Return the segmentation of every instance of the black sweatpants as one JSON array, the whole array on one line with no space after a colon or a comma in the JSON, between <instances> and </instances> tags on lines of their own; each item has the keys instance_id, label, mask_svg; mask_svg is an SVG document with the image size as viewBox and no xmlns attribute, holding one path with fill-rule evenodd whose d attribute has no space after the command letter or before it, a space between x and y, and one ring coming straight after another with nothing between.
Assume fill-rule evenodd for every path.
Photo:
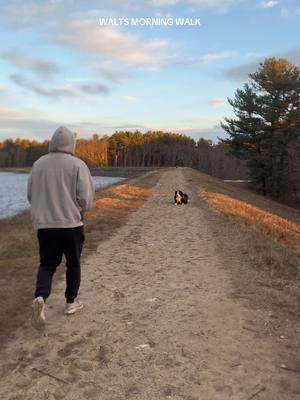
<instances>
[{"instance_id":1,"label":"black sweatpants","mask_svg":"<svg viewBox=\"0 0 300 400\"><path fill-rule=\"evenodd\" d=\"M67 303L73 303L77 296L80 285L81 272L80 267L80 258L84 240L84 230L83 226L72 228L62 228L40 229L38 231L38 235L40 259L40 264L37 276L37 281L36 285L35 298L39 296L43 297L45 301L50 296L53 275L61 262L64 253L66 260L66 288L65 295Z\"/></svg>"}]
</instances>

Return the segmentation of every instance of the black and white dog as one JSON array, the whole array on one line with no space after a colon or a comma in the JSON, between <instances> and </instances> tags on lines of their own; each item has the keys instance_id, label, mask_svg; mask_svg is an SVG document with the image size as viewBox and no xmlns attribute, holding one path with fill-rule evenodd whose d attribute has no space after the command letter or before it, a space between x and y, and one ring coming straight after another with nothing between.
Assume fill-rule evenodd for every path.
<instances>
[{"instance_id":1,"label":"black and white dog","mask_svg":"<svg viewBox=\"0 0 300 400\"><path fill-rule=\"evenodd\" d=\"M179 190L177 190L176 192L175 190L174 200L174 204L177 205L187 204L188 202L188 195Z\"/></svg>"}]
</instances>

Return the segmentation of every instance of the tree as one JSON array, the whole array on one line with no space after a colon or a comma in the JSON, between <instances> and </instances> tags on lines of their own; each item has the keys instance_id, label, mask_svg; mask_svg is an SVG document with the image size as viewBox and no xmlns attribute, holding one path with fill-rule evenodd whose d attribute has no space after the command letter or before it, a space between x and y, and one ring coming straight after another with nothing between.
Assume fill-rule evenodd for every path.
<instances>
[{"instance_id":1,"label":"tree","mask_svg":"<svg viewBox=\"0 0 300 400\"><path fill-rule=\"evenodd\" d=\"M243 89L236 90L234 99L228 99L229 103L233 108L236 118L232 119L227 118L221 125L230 137L221 141L230 145L235 155L247 159L252 178L259 184L264 194L270 194L279 198L288 182L288 156L287 147L289 143L300 136L300 123L299 119L300 105L300 69L285 59L268 58L263 62L255 73L249 75L249 82L245 84Z\"/></svg>"}]
</instances>

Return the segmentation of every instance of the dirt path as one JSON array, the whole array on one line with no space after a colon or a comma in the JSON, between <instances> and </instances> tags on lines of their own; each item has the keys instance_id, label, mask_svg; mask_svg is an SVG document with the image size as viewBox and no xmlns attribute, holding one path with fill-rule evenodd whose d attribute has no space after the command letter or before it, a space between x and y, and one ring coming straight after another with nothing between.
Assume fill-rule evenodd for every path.
<instances>
[{"instance_id":1,"label":"dirt path","mask_svg":"<svg viewBox=\"0 0 300 400\"><path fill-rule=\"evenodd\" d=\"M127 223L118 230L114 236L100 244L95 254L89 258L83 267L83 280L80 299L86 304L83 313L69 317L63 315L63 283L58 284L49 300L47 312L48 325L45 334L34 332L29 322L15 334L1 354L0 369L1 377L0 398L4 400L84 399L111 400L124 399L155 400L159 399L248 400L252 399L287 400L300 398L299 386L295 385L297 376L286 382L286 371L280 369L280 338L261 337L253 328L253 321L264 320L264 311L252 310L230 296L232 290L228 270L244 262L237 250L220 254L218 241L227 239L219 237L216 221L201 204L195 187L180 169L166 171L143 206L131 215ZM190 193L191 201L188 206L174 206L171 201L174 190L180 188Z\"/></svg>"}]
</instances>

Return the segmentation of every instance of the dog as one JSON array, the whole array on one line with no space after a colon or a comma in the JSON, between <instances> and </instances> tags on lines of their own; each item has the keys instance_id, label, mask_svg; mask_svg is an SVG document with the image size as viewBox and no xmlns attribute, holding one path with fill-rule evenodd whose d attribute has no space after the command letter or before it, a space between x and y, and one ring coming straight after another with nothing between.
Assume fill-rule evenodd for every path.
<instances>
[{"instance_id":1,"label":"dog","mask_svg":"<svg viewBox=\"0 0 300 400\"><path fill-rule=\"evenodd\" d=\"M174 200L174 204L177 205L187 204L188 202L188 195L179 190L177 190L175 191Z\"/></svg>"}]
</instances>

